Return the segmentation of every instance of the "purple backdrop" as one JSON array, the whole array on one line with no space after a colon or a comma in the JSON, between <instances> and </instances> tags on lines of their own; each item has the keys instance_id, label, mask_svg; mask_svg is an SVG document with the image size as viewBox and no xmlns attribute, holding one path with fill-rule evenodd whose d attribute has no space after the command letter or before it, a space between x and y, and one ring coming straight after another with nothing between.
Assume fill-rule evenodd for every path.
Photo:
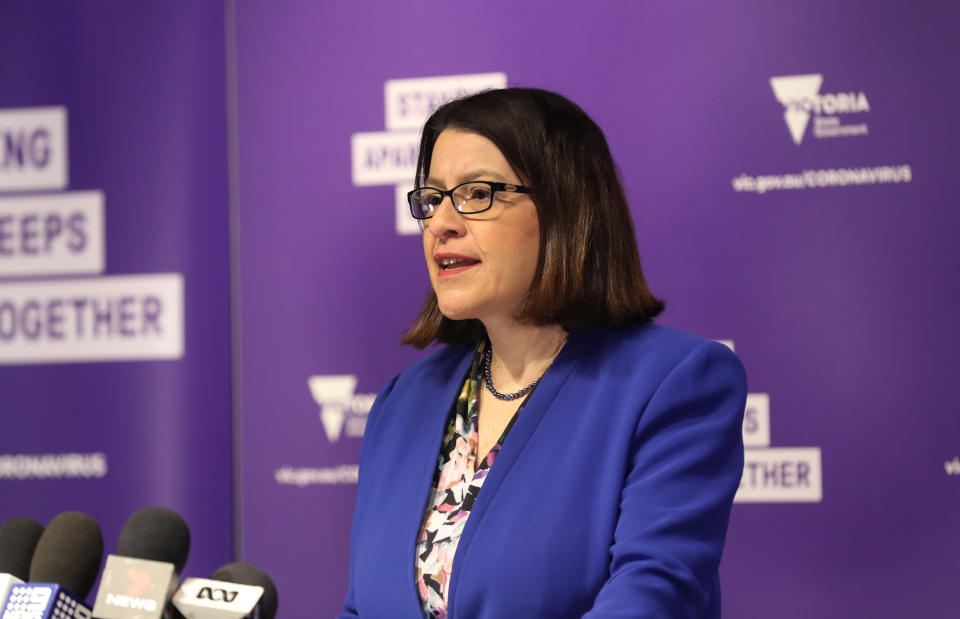
<instances>
[{"instance_id":1,"label":"purple backdrop","mask_svg":"<svg viewBox=\"0 0 960 619\"><path fill-rule=\"evenodd\" d=\"M628 188L648 278L669 307L661 321L711 338L732 339L748 370L751 392L770 394L770 448L819 448L823 498L783 502L778 488L761 488L758 502L736 504L722 570L725 615L736 617L951 617L960 602L947 574L960 552L955 520L960 504L960 476L945 473L945 463L960 454L960 424L953 410L951 384L960 334L954 325L959 250L949 241L957 226L952 148L960 135L951 107L960 91L955 73L959 9L942 4L810 3L792 6L755 2L662 5L614 2L493 3L478 6L443 2L238 4L237 37L243 361L243 556L276 574L287 609L335 611L345 590L349 520L354 492L349 476L357 460L364 405L381 384L418 355L395 343L427 289L419 239L395 233L393 181L352 185L351 146L354 134L398 129L385 125L384 83L393 79L503 72L510 83L557 89L582 105L605 129ZM796 144L783 114L789 107L808 123ZM790 79L775 93L771 77L820 75L818 89ZM748 458L777 453L759 447ZM773 188L798 182L808 188Z\"/></svg>"},{"instance_id":2,"label":"purple backdrop","mask_svg":"<svg viewBox=\"0 0 960 619\"><path fill-rule=\"evenodd\" d=\"M339 608L346 586L349 524L365 415L379 386L421 354L396 344L428 288L419 239L396 213L397 193L407 184L417 121L437 99L482 84L532 85L557 90L582 105L605 130L628 190L648 280L669 305L661 322L732 343L749 371L748 471L734 510L723 564L724 614L731 617L953 617L960 600L951 579L960 550L960 425L950 389L960 334L954 323L960 251L950 240L958 224L952 151L960 132L952 107L960 92L955 74L960 7L930 2L883 6L865 0L785 6L743 1L676 6L617 2L488 2L481 7L439 2L216 3L0 4L0 296L0 520L26 514L45 521L66 508L87 511L103 524L108 552L128 514L145 505L164 504L185 515L195 539L185 575L202 576L233 558L255 563L275 577L284 617L329 616ZM43 289L65 291L154 274L182 283L183 345L98 361L25 360L30 348L13 339L8 308ZM103 195L103 263L65 260L45 271L14 277L14 266L35 260L10 249L9 226L25 226L30 194L70 200L86 190ZM52 105L65 109L68 171L61 183L14 186L9 118ZM88 477L38 478L43 455L81 454ZM231 272L237 340L231 362ZM231 368L238 415L231 429ZM230 432L239 437L231 467Z\"/></svg>"},{"instance_id":3,"label":"purple backdrop","mask_svg":"<svg viewBox=\"0 0 960 619\"><path fill-rule=\"evenodd\" d=\"M131 513L148 505L164 505L181 513L193 530L192 549L185 571L203 577L232 558L229 307L225 56L223 7L215 3L30 3L0 4L0 111L49 106L66 107L69 177L66 185L43 195L94 189L103 193L105 269L82 276L47 274L55 291L82 284L95 291L105 287L103 276L165 273L182 275L183 353L167 359L115 360L75 363L52 360L24 366L8 358L15 341L0 340L0 411L0 521L25 514L47 523L55 514L69 509L87 512L103 526L106 552L115 552L120 529ZM95 454L47 478L36 461L23 458L67 453ZM0 302L39 278L6 279L0 276ZM15 176L17 165L7 147L0 180ZM20 257L3 254L0 263L4 273ZM18 193L0 193L0 206L18 200ZM80 346L80 356L99 349L96 341ZM172 302L162 308L169 317L181 310ZM7 250L17 244L5 238Z\"/></svg>"}]
</instances>

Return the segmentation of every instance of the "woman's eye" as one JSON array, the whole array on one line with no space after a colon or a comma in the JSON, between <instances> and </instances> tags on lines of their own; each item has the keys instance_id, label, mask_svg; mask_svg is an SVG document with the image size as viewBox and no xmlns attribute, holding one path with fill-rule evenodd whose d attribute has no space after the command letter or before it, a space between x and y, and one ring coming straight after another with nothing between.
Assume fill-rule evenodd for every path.
<instances>
[{"instance_id":1,"label":"woman's eye","mask_svg":"<svg viewBox=\"0 0 960 619\"><path fill-rule=\"evenodd\" d=\"M473 188L470 193L470 199L473 200L484 201L489 200L490 196L490 190L486 188Z\"/></svg>"},{"instance_id":2,"label":"woman's eye","mask_svg":"<svg viewBox=\"0 0 960 619\"><path fill-rule=\"evenodd\" d=\"M437 207L442 201L442 196L438 194L428 196L425 200L425 204L431 207Z\"/></svg>"}]
</instances>

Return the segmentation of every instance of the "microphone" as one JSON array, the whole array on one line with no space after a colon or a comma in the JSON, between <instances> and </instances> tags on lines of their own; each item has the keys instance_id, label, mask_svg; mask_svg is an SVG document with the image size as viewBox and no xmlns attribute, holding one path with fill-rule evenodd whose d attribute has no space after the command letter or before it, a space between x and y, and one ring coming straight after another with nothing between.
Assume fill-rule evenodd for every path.
<instances>
[{"instance_id":1,"label":"microphone","mask_svg":"<svg viewBox=\"0 0 960 619\"><path fill-rule=\"evenodd\" d=\"M244 563L231 563L216 570L210 579L187 578L173 598L174 606L188 619L274 619L278 608L278 592L271 578L264 572L255 566Z\"/></svg>"},{"instance_id":2,"label":"microphone","mask_svg":"<svg viewBox=\"0 0 960 619\"><path fill-rule=\"evenodd\" d=\"M14 619L90 619L91 611L84 601L96 579L102 557L103 541L100 528L90 516L79 512L68 511L60 514L53 519L39 537L30 564L29 577L30 583L16 584L11 587L0 617Z\"/></svg>"},{"instance_id":3,"label":"microphone","mask_svg":"<svg viewBox=\"0 0 960 619\"><path fill-rule=\"evenodd\" d=\"M117 555L108 555L92 614L99 619L159 619L164 616L170 598L179 583L179 574L186 561L190 545L189 528L181 516L171 510L160 507L149 507L137 511L128 519L119 536Z\"/></svg>"},{"instance_id":4,"label":"microphone","mask_svg":"<svg viewBox=\"0 0 960 619\"><path fill-rule=\"evenodd\" d=\"M7 574L24 581L29 579L30 564L38 542L44 530L43 525L34 519L26 517L19 517L8 520L0 528L0 574Z\"/></svg>"},{"instance_id":5,"label":"microphone","mask_svg":"<svg viewBox=\"0 0 960 619\"><path fill-rule=\"evenodd\" d=\"M41 523L31 518L19 517L7 521L0 528L0 610L6 599L10 589L15 584L20 584L29 579L30 564L38 541L44 529Z\"/></svg>"},{"instance_id":6,"label":"microphone","mask_svg":"<svg viewBox=\"0 0 960 619\"><path fill-rule=\"evenodd\" d=\"M177 574L183 570L190 548L190 534L189 527L181 516L172 510L161 507L148 507L135 512L128 520L119 536L117 553L122 556L161 562L172 563Z\"/></svg>"},{"instance_id":7,"label":"microphone","mask_svg":"<svg viewBox=\"0 0 960 619\"><path fill-rule=\"evenodd\" d=\"M14 584L20 584L29 579L30 564L38 541L44 529L43 525L32 518L22 517L9 520L0 527L0 610Z\"/></svg>"}]
</instances>

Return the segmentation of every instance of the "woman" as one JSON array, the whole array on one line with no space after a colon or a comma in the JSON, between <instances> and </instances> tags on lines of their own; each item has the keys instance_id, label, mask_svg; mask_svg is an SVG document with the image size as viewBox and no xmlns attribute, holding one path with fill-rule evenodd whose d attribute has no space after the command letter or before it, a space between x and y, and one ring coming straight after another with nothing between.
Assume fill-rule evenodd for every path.
<instances>
[{"instance_id":1,"label":"woman","mask_svg":"<svg viewBox=\"0 0 960 619\"><path fill-rule=\"evenodd\" d=\"M428 120L423 131L415 190L409 194L412 215L421 220L431 295L403 341L420 348L437 341L447 345L388 382L370 412L360 462L360 481L351 537L350 585L342 617L719 617L720 611L718 568L732 501L743 467L741 428L746 386L741 364L725 346L650 323L664 307L647 288L641 271L629 209L603 134L579 107L559 95L542 90L513 88L480 93L442 105Z\"/></svg>"}]
</instances>

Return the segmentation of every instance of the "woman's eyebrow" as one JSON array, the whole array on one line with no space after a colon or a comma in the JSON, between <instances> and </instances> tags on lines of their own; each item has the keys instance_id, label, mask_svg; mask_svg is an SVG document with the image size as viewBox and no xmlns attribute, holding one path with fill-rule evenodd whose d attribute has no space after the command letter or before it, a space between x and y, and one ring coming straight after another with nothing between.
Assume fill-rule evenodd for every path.
<instances>
[{"instance_id":1,"label":"woman's eyebrow","mask_svg":"<svg viewBox=\"0 0 960 619\"><path fill-rule=\"evenodd\" d=\"M482 180L505 181L505 177L501 174L493 170L485 168L478 168L465 173L459 176L456 180L456 185L477 180ZM428 177L425 181L427 185L439 187L442 183L439 179Z\"/></svg>"}]
</instances>

